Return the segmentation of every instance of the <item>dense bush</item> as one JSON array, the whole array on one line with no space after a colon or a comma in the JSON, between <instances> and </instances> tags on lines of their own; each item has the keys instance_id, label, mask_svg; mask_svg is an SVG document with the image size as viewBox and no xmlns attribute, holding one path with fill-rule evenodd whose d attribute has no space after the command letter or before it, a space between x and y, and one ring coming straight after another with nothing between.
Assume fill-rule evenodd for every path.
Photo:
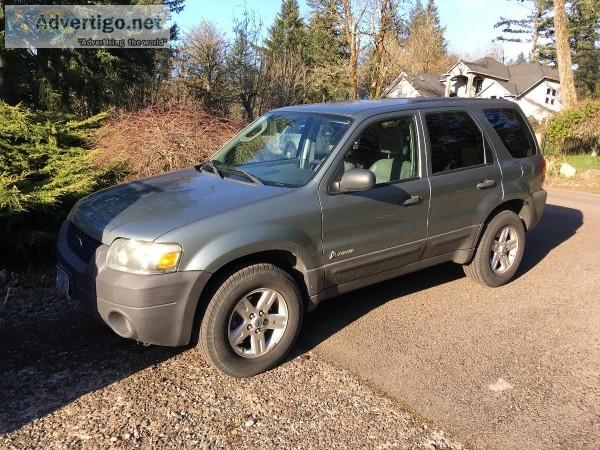
<instances>
[{"instance_id":1,"label":"dense bush","mask_svg":"<svg viewBox=\"0 0 600 450\"><path fill-rule=\"evenodd\" d=\"M149 108L132 113L120 113L109 119L106 113L81 121L64 114L34 112L22 106L8 106L0 101L0 262L10 260L30 260L48 253L53 248L57 230L69 210L78 199L100 188L122 181L194 165L210 156L239 130L240 126L192 108L167 106Z\"/></svg>"},{"instance_id":2,"label":"dense bush","mask_svg":"<svg viewBox=\"0 0 600 450\"><path fill-rule=\"evenodd\" d=\"M600 144L600 100L591 100L580 103L576 108L564 110L551 117L547 125L546 145L548 153L588 153L597 154Z\"/></svg>"},{"instance_id":3,"label":"dense bush","mask_svg":"<svg viewBox=\"0 0 600 450\"><path fill-rule=\"evenodd\" d=\"M94 159L98 164L120 165L125 174L125 179L133 179L152 175L162 172L193 166L207 159L236 133L242 126L216 117L202 110L189 107L168 105L159 107L151 107L131 113L122 113L93 133L93 147L96 151Z\"/></svg>"},{"instance_id":4,"label":"dense bush","mask_svg":"<svg viewBox=\"0 0 600 450\"><path fill-rule=\"evenodd\" d=\"M0 253L0 260L31 259L45 252L53 246L53 241L60 223L76 200L98 188L105 172L101 173L91 164L85 142L90 130L97 127L105 115L99 115L80 122L67 115L35 112L21 106L10 106L0 101ZM8 257L7 249L19 250L12 259Z\"/></svg>"}]
</instances>

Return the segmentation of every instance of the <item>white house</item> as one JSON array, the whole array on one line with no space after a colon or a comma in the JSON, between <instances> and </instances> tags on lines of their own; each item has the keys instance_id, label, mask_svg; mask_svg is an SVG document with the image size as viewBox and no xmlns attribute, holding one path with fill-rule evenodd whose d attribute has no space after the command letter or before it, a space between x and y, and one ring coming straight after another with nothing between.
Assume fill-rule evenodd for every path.
<instances>
[{"instance_id":1,"label":"white house","mask_svg":"<svg viewBox=\"0 0 600 450\"><path fill-rule=\"evenodd\" d=\"M531 116L538 120L544 119L549 114L562 109L558 71L537 63L509 66L505 65L490 57L485 57L473 62L459 60L448 72L439 77L428 75L419 75L411 76L403 71L383 92L383 97L406 97L431 96L490 98L504 98L517 102L527 116Z\"/></svg>"}]
</instances>

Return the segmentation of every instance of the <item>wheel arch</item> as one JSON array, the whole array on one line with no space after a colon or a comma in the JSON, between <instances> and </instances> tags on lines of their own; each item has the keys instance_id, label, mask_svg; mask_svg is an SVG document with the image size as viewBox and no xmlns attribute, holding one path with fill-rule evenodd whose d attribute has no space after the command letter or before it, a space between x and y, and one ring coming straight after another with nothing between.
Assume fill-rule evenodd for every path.
<instances>
[{"instance_id":1,"label":"wheel arch","mask_svg":"<svg viewBox=\"0 0 600 450\"><path fill-rule=\"evenodd\" d=\"M485 218L476 238L474 242L474 246L468 257L464 260L459 261L460 264L467 264L471 262L475 254L475 250L479 245L486 228L491 220L498 214L503 211L512 211L520 218L526 231L528 230L532 220L532 209L533 205L529 205L528 198L515 197L515 198L506 199L489 212Z\"/></svg>"},{"instance_id":2,"label":"wheel arch","mask_svg":"<svg viewBox=\"0 0 600 450\"><path fill-rule=\"evenodd\" d=\"M483 223L482 230L486 227L489 222L499 213L506 210L514 212L522 221L526 231L528 230L532 221L532 205L529 198L514 197L514 198L505 199L492 210L487 215ZM482 231L481 230L479 238L481 237Z\"/></svg>"},{"instance_id":3,"label":"wheel arch","mask_svg":"<svg viewBox=\"0 0 600 450\"><path fill-rule=\"evenodd\" d=\"M242 256L238 256L223 263L211 275L205 287L202 291L196 307L192 337L197 337L197 331L205 311L207 305L220 286L231 274L244 267L255 264L262 263L272 264L276 266L290 274L298 286L302 294L305 310L313 309L310 302L309 287L316 282L315 278L307 268L301 256L289 250L277 249L270 249L246 254Z\"/></svg>"}]
</instances>

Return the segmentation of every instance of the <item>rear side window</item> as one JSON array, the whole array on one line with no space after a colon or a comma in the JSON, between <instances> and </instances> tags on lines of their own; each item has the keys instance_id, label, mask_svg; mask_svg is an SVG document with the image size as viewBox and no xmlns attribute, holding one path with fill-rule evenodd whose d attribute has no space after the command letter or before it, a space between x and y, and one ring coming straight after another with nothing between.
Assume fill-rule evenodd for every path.
<instances>
[{"instance_id":1,"label":"rear side window","mask_svg":"<svg viewBox=\"0 0 600 450\"><path fill-rule=\"evenodd\" d=\"M525 120L520 113L513 109L485 109L484 113L487 119L494 128L500 138L512 157L517 158L523 158L535 155L536 151L535 145L532 137L526 125Z\"/></svg>"},{"instance_id":2,"label":"rear side window","mask_svg":"<svg viewBox=\"0 0 600 450\"><path fill-rule=\"evenodd\" d=\"M455 112L431 113L426 115L426 120L430 144L432 167L433 174L480 165L492 162L491 152L480 130L468 114L460 111Z\"/></svg>"}]
</instances>

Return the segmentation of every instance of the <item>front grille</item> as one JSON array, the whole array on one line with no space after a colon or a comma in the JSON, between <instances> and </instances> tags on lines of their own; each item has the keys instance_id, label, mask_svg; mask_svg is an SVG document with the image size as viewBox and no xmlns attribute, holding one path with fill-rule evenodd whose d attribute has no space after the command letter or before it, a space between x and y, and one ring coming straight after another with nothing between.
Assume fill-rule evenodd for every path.
<instances>
[{"instance_id":1,"label":"front grille","mask_svg":"<svg viewBox=\"0 0 600 450\"><path fill-rule=\"evenodd\" d=\"M67 242L70 248L79 258L87 263L94 254L96 249L102 244L99 242L82 232L70 222L69 223L67 233Z\"/></svg>"}]
</instances>

